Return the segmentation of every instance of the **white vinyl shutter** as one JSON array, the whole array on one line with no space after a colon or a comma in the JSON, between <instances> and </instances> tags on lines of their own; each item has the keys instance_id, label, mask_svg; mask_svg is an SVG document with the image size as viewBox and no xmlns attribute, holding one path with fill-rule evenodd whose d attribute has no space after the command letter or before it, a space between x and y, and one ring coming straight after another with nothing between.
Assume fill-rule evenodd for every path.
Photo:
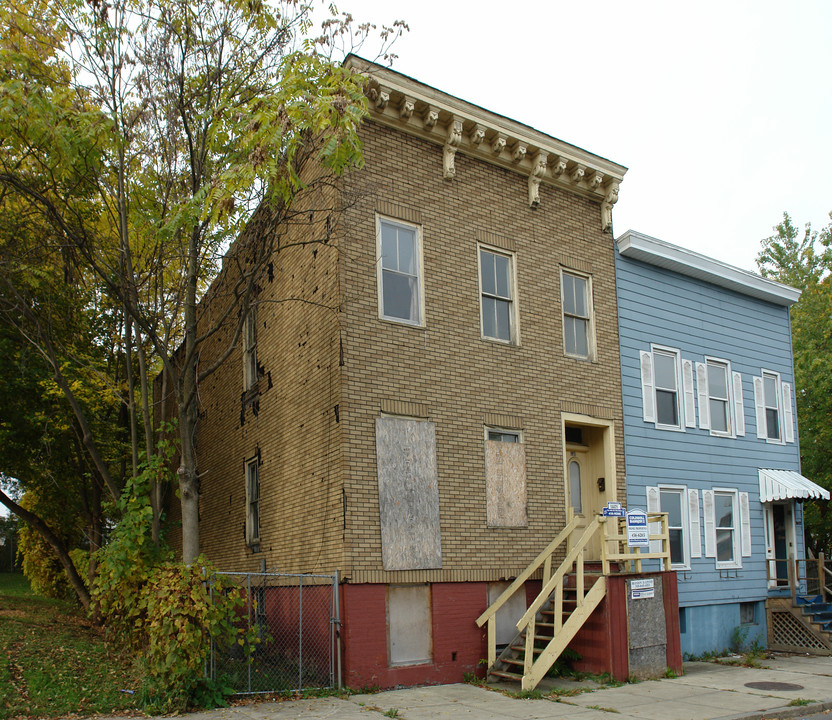
<instances>
[{"instance_id":1,"label":"white vinyl shutter","mask_svg":"<svg viewBox=\"0 0 832 720\"><path fill-rule=\"evenodd\" d=\"M762 439L767 439L766 416L765 411L763 385L763 377L753 377L754 396L756 409L757 438Z\"/></svg>"},{"instance_id":2,"label":"white vinyl shutter","mask_svg":"<svg viewBox=\"0 0 832 720\"><path fill-rule=\"evenodd\" d=\"M715 513L713 490L702 490L703 507L705 546L705 557L716 557Z\"/></svg>"},{"instance_id":3,"label":"white vinyl shutter","mask_svg":"<svg viewBox=\"0 0 832 720\"><path fill-rule=\"evenodd\" d=\"M686 427L696 428L693 367L693 362L688 359L682 359L682 368L684 396L685 421Z\"/></svg>"},{"instance_id":4,"label":"white vinyl shutter","mask_svg":"<svg viewBox=\"0 0 832 720\"><path fill-rule=\"evenodd\" d=\"M656 422L654 382L653 365L653 357L651 352L645 351L640 351L641 378L642 384L643 414L643 418L645 422Z\"/></svg>"},{"instance_id":5,"label":"white vinyl shutter","mask_svg":"<svg viewBox=\"0 0 832 720\"><path fill-rule=\"evenodd\" d=\"M691 558L701 558L701 526L700 521L699 498L698 490L694 489L688 489L690 540L690 554Z\"/></svg>"},{"instance_id":6,"label":"white vinyl shutter","mask_svg":"<svg viewBox=\"0 0 832 720\"><path fill-rule=\"evenodd\" d=\"M751 548L750 510L749 505L749 494L746 492L739 492L739 502L741 533L741 553L743 557L750 557L752 553Z\"/></svg>"},{"instance_id":7,"label":"white vinyl shutter","mask_svg":"<svg viewBox=\"0 0 832 720\"><path fill-rule=\"evenodd\" d=\"M705 363L696 363L696 368L699 408L699 415L700 419L699 423L700 429L710 429L709 416L709 397L707 375L707 369Z\"/></svg>"},{"instance_id":8,"label":"white vinyl shutter","mask_svg":"<svg viewBox=\"0 0 832 720\"><path fill-rule=\"evenodd\" d=\"M795 441L794 423L793 417L791 384L783 382L782 387L783 405L784 411L783 415L785 428L785 441L792 443Z\"/></svg>"},{"instance_id":9,"label":"white vinyl shutter","mask_svg":"<svg viewBox=\"0 0 832 720\"><path fill-rule=\"evenodd\" d=\"M660 512L660 496L658 487L653 486L646 488L647 503L647 512ZM661 553L662 549L662 544L660 540L650 540L649 553ZM650 535L655 535L661 533L661 523L653 522L648 523L648 531Z\"/></svg>"},{"instance_id":10,"label":"white vinyl shutter","mask_svg":"<svg viewBox=\"0 0 832 720\"><path fill-rule=\"evenodd\" d=\"M737 436L745 436L745 425L744 404L741 373L737 372L732 372L733 384L734 407L735 425L735 432Z\"/></svg>"}]
</instances>

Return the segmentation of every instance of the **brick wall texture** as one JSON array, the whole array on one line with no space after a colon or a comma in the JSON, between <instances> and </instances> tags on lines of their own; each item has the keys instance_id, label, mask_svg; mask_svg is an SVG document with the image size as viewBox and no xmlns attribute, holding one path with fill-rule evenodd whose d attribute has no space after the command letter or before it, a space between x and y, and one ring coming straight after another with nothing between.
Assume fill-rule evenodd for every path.
<instances>
[{"instance_id":1,"label":"brick wall texture","mask_svg":"<svg viewBox=\"0 0 832 720\"><path fill-rule=\"evenodd\" d=\"M352 583L492 581L517 574L566 523L562 412L585 412L613 420L618 493L623 498L624 459L612 235L601 233L599 203L542 184L540 207L529 208L525 177L457 153L455 180L442 180L442 147L368 121L362 129L366 166L339 181L340 195L322 193L307 200L308 212L284 232L271 269L259 282L257 359L262 368L257 393L245 403L241 347L200 389L201 417L196 449L201 476L200 529L203 551L223 569L258 570L263 560L268 568L294 572L326 572L338 569ZM382 412L408 414L435 422L442 547L442 569L386 572L382 569L374 422ZM425 327L413 327L379 319L376 262L376 216L419 224L423 246ZM505 418L524 432L529 526L522 528L487 527L484 456L484 424ZM509 345L482 339L480 329L477 240L515 251L520 344ZM560 278L561 267L591 274L597 354L593 362L564 356ZM260 453L261 542L253 551L245 542L245 460ZM212 288L216 313L236 273L229 262L225 274ZM205 342L200 356L207 359L229 339L221 334ZM326 243L301 244L326 238Z\"/></svg>"}]
</instances>

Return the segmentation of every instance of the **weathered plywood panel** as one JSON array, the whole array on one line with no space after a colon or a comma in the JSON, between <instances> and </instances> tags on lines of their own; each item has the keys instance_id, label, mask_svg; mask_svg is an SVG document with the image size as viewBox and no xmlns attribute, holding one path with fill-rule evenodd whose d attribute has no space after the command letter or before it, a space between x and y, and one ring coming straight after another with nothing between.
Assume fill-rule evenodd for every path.
<instances>
[{"instance_id":1,"label":"weathered plywood panel","mask_svg":"<svg viewBox=\"0 0 832 720\"><path fill-rule=\"evenodd\" d=\"M524 527L528 525L527 516L526 469L525 446L521 443L513 443L488 440L485 444L485 463L487 506L487 524L493 527Z\"/></svg>"},{"instance_id":2,"label":"weathered plywood panel","mask_svg":"<svg viewBox=\"0 0 832 720\"><path fill-rule=\"evenodd\" d=\"M416 586L390 586L388 592L388 625L389 661L392 666L430 662L432 654L432 630L430 600L430 586L426 585Z\"/></svg>"},{"instance_id":3,"label":"weathered plywood panel","mask_svg":"<svg viewBox=\"0 0 832 720\"><path fill-rule=\"evenodd\" d=\"M385 570L404 570L442 568L441 541L435 430L433 422L388 417L376 419L376 441L379 499L383 565Z\"/></svg>"}]
</instances>

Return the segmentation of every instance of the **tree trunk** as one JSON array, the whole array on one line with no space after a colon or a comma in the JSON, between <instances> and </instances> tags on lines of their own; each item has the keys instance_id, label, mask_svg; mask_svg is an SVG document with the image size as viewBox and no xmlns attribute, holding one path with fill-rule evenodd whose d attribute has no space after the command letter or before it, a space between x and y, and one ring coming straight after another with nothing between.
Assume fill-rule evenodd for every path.
<instances>
[{"instance_id":1,"label":"tree trunk","mask_svg":"<svg viewBox=\"0 0 832 720\"><path fill-rule=\"evenodd\" d=\"M180 435L181 443L180 466L178 470L181 501L182 527L182 558L184 563L189 564L193 563L198 556L200 547L199 532L199 484L195 464L195 458L193 444L195 422L189 421L192 414L189 409L185 409L180 415Z\"/></svg>"}]
</instances>

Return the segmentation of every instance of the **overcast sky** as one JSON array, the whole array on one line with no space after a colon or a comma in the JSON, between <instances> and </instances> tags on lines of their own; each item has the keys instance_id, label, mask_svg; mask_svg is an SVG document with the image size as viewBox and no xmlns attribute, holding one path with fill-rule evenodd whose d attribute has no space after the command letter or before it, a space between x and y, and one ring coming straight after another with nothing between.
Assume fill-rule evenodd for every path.
<instances>
[{"instance_id":1,"label":"overcast sky","mask_svg":"<svg viewBox=\"0 0 832 720\"><path fill-rule=\"evenodd\" d=\"M830 0L657 2L622 0L475 2L426 0L341 0L337 8L378 24L404 18L411 31L397 43L395 70L628 167L613 216L616 237L630 228L753 271L760 244L787 210L797 224L826 225L832 205L832 183L825 173L832 165L832 6Z\"/></svg>"}]
</instances>

